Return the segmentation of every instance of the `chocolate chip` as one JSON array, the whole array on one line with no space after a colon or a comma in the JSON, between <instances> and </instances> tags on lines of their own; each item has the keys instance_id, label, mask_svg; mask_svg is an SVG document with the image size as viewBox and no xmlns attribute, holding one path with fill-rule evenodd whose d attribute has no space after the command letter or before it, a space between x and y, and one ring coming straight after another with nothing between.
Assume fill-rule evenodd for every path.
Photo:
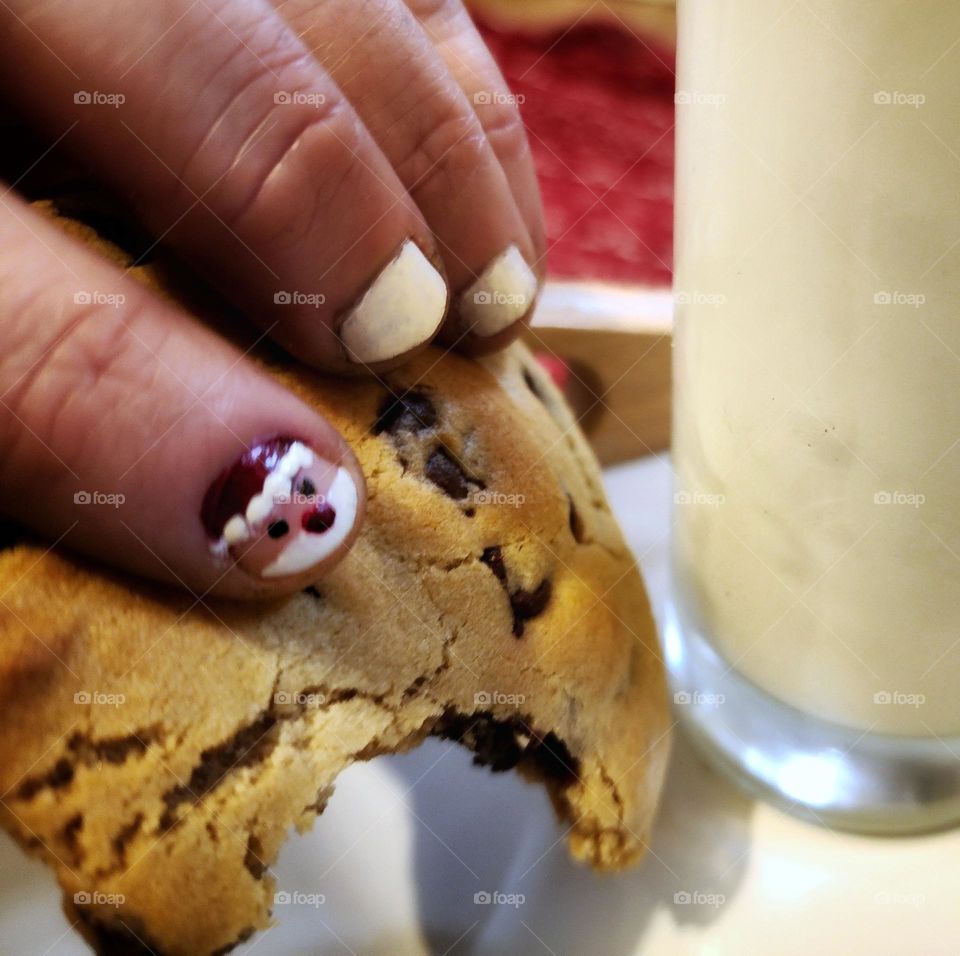
<instances>
[{"instance_id":1,"label":"chocolate chip","mask_svg":"<svg viewBox=\"0 0 960 956\"><path fill-rule=\"evenodd\" d=\"M523 755L523 750L517 738L516 725L513 721L497 721L488 713L469 715L446 714L434 731L434 735L460 743L474 752L474 764L487 766L494 772L501 772L513 769L520 761Z\"/></svg>"},{"instance_id":2,"label":"chocolate chip","mask_svg":"<svg viewBox=\"0 0 960 956\"><path fill-rule=\"evenodd\" d=\"M232 950L246 942L253 937L255 930L252 926L243 929L234 941L212 952L210 956L227 956Z\"/></svg>"},{"instance_id":3,"label":"chocolate chip","mask_svg":"<svg viewBox=\"0 0 960 956\"><path fill-rule=\"evenodd\" d=\"M72 763L65 758L60 758L51 770L44 774L27 778L20 786L16 792L19 799L27 800L31 799L44 788L55 790L68 786L74 778L74 768Z\"/></svg>"},{"instance_id":4,"label":"chocolate chip","mask_svg":"<svg viewBox=\"0 0 960 956\"><path fill-rule=\"evenodd\" d=\"M408 700L417 696L423 686L427 683L430 678L428 675L420 675L404 690L402 696L404 700Z\"/></svg>"},{"instance_id":5,"label":"chocolate chip","mask_svg":"<svg viewBox=\"0 0 960 956\"><path fill-rule=\"evenodd\" d=\"M100 922L98 918L99 914L95 914L86 906L78 904L75 908L76 915L89 929L94 939L93 948L100 956L159 956L164 951L148 935L140 920L126 912L117 916L109 923Z\"/></svg>"},{"instance_id":6,"label":"chocolate chip","mask_svg":"<svg viewBox=\"0 0 960 956\"><path fill-rule=\"evenodd\" d=\"M484 487L482 482L468 477L461 466L446 449L439 447L432 453L426 464L426 474L429 479L451 498L455 500L462 500L468 497L470 492L469 483L471 482L479 487Z\"/></svg>"},{"instance_id":7,"label":"chocolate chip","mask_svg":"<svg viewBox=\"0 0 960 956\"><path fill-rule=\"evenodd\" d=\"M402 432L416 433L429 430L436 424L437 414L434 404L427 396L420 392L407 392L399 396L387 396L382 403L376 420L372 428L373 434L378 435L385 431L392 435L396 435Z\"/></svg>"},{"instance_id":8,"label":"chocolate chip","mask_svg":"<svg viewBox=\"0 0 960 956\"><path fill-rule=\"evenodd\" d=\"M500 546L492 546L485 549L482 553L480 559L483 564L487 565L501 584L506 584L507 576Z\"/></svg>"},{"instance_id":9,"label":"chocolate chip","mask_svg":"<svg viewBox=\"0 0 960 956\"><path fill-rule=\"evenodd\" d=\"M299 493L305 496L313 496L316 492L316 487L309 478L303 478L298 486Z\"/></svg>"},{"instance_id":10,"label":"chocolate chip","mask_svg":"<svg viewBox=\"0 0 960 956\"><path fill-rule=\"evenodd\" d=\"M447 711L432 731L432 735L458 742L475 752L474 763L488 767L494 772L508 771L519 765L535 772L548 781L560 787L569 786L578 779L579 765L567 746L552 732L541 735L522 718L498 719L487 711L466 716Z\"/></svg>"},{"instance_id":11,"label":"chocolate chip","mask_svg":"<svg viewBox=\"0 0 960 956\"><path fill-rule=\"evenodd\" d=\"M323 594L315 585L311 585L304 589L304 593L309 595L317 600L323 600Z\"/></svg>"},{"instance_id":12,"label":"chocolate chip","mask_svg":"<svg viewBox=\"0 0 960 956\"><path fill-rule=\"evenodd\" d=\"M236 771L264 762L273 750L277 739L277 718L269 712L262 712L255 720L236 731L233 736L223 742L201 752L199 761L194 767L187 783L182 783L161 795L166 808L160 818L158 827L160 834L170 830L179 822L179 807L184 803L193 805L199 802L228 776Z\"/></svg>"},{"instance_id":13,"label":"chocolate chip","mask_svg":"<svg viewBox=\"0 0 960 956\"><path fill-rule=\"evenodd\" d=\"M254 833L248 835L246 851L244 859L244 866L255 880L260 880L268 868L267 863L263 859L265 852L261 841Z\"/></svg>"},{"instance_id":14,"label":"chocolate chip","mask_svg":"<svg viewBox=\"0 0 960 956\"><path fill-rule=\"evenodd\" d=\"M553 585L545 578L533 592L520 589L512 593L508 592L513 618L513 634L519 638L524 634L524 622L541 614L550 600ZM492 546L484 549L479 560L489 567L493 574L504 588L508 589L507 573L500 546Z\"/></svg>"},{"instance_id":15,"label":"chocolate chip","mask_svg":"<svg viewBox=\"0 0 960 956\"><path fill-rule=\"evenodd\" d=\"M532 745L526 749L525 759L541 774L549 780L553 780L563 786L569 786L579 778L579 765L577 760L573 757L565 743L551 731L542 737L535 737Z\"/></svg>"},{"instance_id":16,"label":"chocolate chip","mask_svg":"<svg viewBox=\"0 0 960 956\"><path fill-rule=\"evenodd\" d=\"M526 367L523 367L523 377L526 384L530 391L542 402L546 401L545 397L539 385L530 370Z\"/></svg>"},{"instance_id":17,"label":"chocolate chip","mask_svg":"<svg viewBox=\"0 0 960 956\"><path fill-rule=\"evenodd\" d=\"M285 520L281 519L270 523L267 530L269 537L276 539L280 538L289 533L289 525Z\"/></svg>"},{"instance_id":18,"label":"chocolate chip","mask_svg":"<svg viewBox=\"0 0 960 956\"><path fill-rule=\"evenodd\" d=\"M516 637L521 637L524 632L524 622L541 614L547 605L551 596L552 590L551 582L546 579L533 591L517 590L509 596L514 618L513 633Z\"/></svg>"},{"instance_id":19,"label":"chocolate chip","mask_svg":"<svg viewBox=\"0 0 960 956\"><path fill-rule=\"evenodd\" d=\"M122 737L108 738L93 740L79 733L73 735L68 744L69 749L84 763L88 765L100 762L121 765L132 755L142 756L146 752L150 738L149 732L145 732L143 736L133 734Z\"/></svg>"},{"instance_id":20,"label":"chocolate chip","mask_svg":"<svg viewBox=\"0 0 960 956\"><path fill-rule=\"evenodd\" d=\"M581 543L584 541L585 531L582 519L576 507L572 497L568 495L569 509L569 527L574 538L577 543Z\"/></svg>"},{"instance_id":21,"label":"chocolate chip","mask_svg":"<svg viewBox=\"0 0 960 956\"><path fill-rule=\"evenodd\" d=\"M75 856L79 851L80 847L79 840L79 835L83 828L84 824L84 819L83 814L79 813L69 819L62 829L62 837L64 842Z\"/></svg>"},{"instance_id":22,"label":"chocolate chip","mask_svg":"<svg viewBox=\"0 0 960 956\"><path fill-rule=\"evenodd\" d=\"M144 815L138 812L133 819L122 827L112 840L112 844L115 852L121 861L125 861L127 846L140 830L144 821Z\"/></svg>"}]
</instances>

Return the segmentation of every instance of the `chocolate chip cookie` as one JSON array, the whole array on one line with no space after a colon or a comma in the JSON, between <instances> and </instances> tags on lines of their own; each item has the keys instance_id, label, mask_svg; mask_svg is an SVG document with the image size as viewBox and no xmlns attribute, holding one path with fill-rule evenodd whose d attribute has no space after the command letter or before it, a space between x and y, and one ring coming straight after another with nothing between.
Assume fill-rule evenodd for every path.
<instances>
[{"instance_id":1,"label":"chocolate chip cookie","mask_svg":"<svg viewBox=\"0 0 960 956\"><path fill-rule=\"evenodd\" d=\"M341 430L363 466L369 493L364 531L346 558L324 581L292 597L257 606L209 600L121 576L27 538L4 543L0 565L0 821L25 847L55 868L70 917L99 952L221 953L270 923L274 888L269 871L291 826L307 828L328 802L338 773L354 762L414 747L430 734L458 741L494 772L514 770L547 787L576 857L601 870L618 869L638 859L644 848L668 753L669 722L657 642L643 584L604 498L598 469L562 398L522 345L479 363L431 349L382 381L331 381L265 349L255 359ZM174 265L144 248L125 253L117 232L68 218L84 205L55 198L40 204L76 236L94 245L155 289L214 322L219 307Z\"/></svg>"}]
</instances>

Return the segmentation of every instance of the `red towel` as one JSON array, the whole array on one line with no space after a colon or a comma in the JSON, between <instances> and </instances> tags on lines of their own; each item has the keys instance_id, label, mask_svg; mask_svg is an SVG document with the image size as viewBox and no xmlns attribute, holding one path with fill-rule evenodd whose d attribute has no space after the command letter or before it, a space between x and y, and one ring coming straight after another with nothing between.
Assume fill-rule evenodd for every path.
<instances>
[{"instance_id":1,"label":"red towel","mask_svg":"<svg viewBox=\"0 0 960 956\"><path fill-rule=\"evenodd\" d=\"M581 26L567 32L534 37L481 28L513 91L523 97L520 109L528 130L543 194L550 245L548 265L551 276L567 278L602 279L626 283L661 285L670 282L672 241L674 53L652 42L615 27Z\"/></svg>"}]
</instances>

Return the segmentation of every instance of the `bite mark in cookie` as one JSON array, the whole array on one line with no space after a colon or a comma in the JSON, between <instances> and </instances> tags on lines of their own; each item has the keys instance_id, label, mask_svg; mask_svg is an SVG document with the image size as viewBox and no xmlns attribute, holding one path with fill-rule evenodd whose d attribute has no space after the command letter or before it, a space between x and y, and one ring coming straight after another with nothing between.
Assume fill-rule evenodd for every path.
<instances>
[{"instance_id":1,"label":"bite mark in cookie","mask_svg":"<svg viewBox=\"0 0 960 956\"><path fill-rule=\"evenodd\" d=\"M564 743L552 732L540 733L532 729L528 721L518 716L510 719L497 718L492 713L486 711L468 715L446 713L432 735L457 741L473 751L475 764L488 767L492 772L503 772L521 766L535 773L546 782L560 789L575 782L578 777L578 762Z\"/></svg>"}]
</instances>

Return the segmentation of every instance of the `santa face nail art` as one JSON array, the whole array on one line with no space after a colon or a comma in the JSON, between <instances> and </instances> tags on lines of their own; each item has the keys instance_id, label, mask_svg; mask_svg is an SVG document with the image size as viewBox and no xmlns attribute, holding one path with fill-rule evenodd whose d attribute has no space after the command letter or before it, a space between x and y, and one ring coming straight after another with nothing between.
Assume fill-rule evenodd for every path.
<instances>
[{"instance_id":1,"label":"santa face nail art","mask_svg":"<svg viewBox=\"0 0 960 956\"><path fill-rule=\"evenodd\" d=\"M301 574L325 559L344 543L356 519L358 502L357 488L348 470L320 458L307 444L292 438L279 438L256 444L213 482L205 497L200 516L211 542L211 551L216 557L231 558L249 573L266 579Z\"/></svg>"}]
</instances>

